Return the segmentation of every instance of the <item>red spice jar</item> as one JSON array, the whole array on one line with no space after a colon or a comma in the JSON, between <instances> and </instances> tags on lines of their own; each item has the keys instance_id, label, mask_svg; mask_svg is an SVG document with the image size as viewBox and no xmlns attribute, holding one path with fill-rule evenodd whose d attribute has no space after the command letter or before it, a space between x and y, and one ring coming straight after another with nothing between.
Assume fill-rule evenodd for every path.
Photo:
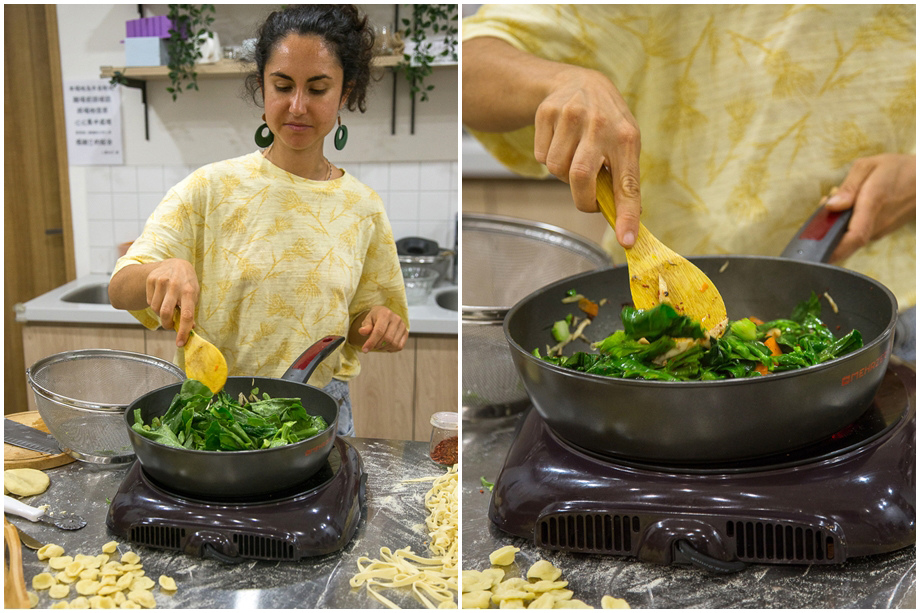
<instances>
[{"instance_id":1,"label":"red spice jar","mask_svg":"<svg viewBox=\"0 0 920 613\"><path fill-rule=\"evenodd\" d=\"M433 414L430 420L432 427L429 450L431 459L435 462L442 465L451 466L457 463L459 458L458 451L458 420L459 416L457 412L440 412Z\"/></svg>"}]
</instances>

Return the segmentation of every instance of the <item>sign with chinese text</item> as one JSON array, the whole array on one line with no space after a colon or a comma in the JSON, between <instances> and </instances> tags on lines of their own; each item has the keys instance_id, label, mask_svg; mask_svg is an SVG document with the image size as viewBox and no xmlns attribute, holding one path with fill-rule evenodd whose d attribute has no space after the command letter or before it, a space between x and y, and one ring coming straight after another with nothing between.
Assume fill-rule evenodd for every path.
<instances>
[{"instance_id":1,"label":"sign with chinese text","mask_svg":"<svg viewBox=\"0 0 920 613\"><path fill-rule=\"evenodd\" d=\"M69 165L123 165L123 149L120 112L120 89L102 78L89 80L69 80L64 82L64 96Z\"/></svg>"}]
</instances>

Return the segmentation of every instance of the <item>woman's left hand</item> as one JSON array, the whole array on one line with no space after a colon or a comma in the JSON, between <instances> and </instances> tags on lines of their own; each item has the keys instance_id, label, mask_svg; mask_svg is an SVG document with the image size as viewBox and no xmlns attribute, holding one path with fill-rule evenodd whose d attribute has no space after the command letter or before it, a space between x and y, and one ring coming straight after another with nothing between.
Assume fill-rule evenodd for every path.
<instances>
[{"instance_id":1,"label":"woman's left hand","mask_svg":"<svg viewBox=\"0 0 920 613\"><path fill-rule=\"evenodd\" d=\"M389 309L383 306L374 306L356 319L352 327L352 334L348 340L355 345L361 344L361 351L365 353L372 351L397 352L403 349L408 337L408 330L402 318ZM356 331L357 337L353 336Z\"/></svg>"},{"instance_id":2,"label":"woman's left hand","mask_svg":"<svg viewBox=\"0 0 920 613\"><path fill-rule=\"evenodd\" d=\"M831 257L832 262L842 260L870 242L888 234L915 217L916 205L916 155L886 153L856 160L836 193L826 201L827 209L838 211L853 207L853 213L847 230Z\"/></svg>"}]
</instances>

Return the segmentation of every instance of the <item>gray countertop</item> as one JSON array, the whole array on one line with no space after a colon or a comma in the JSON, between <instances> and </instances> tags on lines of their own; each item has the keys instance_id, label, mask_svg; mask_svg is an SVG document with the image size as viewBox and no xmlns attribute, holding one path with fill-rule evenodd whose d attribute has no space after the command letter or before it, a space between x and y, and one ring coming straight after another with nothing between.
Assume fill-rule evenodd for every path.
<instances>
[{"instance_id":1,"label":"gray countertop","mask_svg":"<svg viewBox=\"0 0 920 613\"><path fill-rule=\"evenodd\" d=\"M126 311L118 310L107 304L99 304L62 301L66 295L90 286L108 283L109 275L101 274L89 274L67 283L49 292L16 306L16 320L23 323L72 323L106 325L125 325L141 327L140 323ZM409 310L411 334L434 334L457 335L459 324L458 311L442 308L437 303L436 299L439 293L458 289L453 285L442 285L434 289L424 304L410 305Z\"/></svg>"},{"instance_id":2,"label":"gray countertop","mask_svg":"<svg viewBox=\"0 0 920 613\"><path fill-rule=\"evenodd\" d=\"M912 547L894 553L855 559L837 566L813 565L797 566L775 565L751 565L740 572L725 575L713 574L692 567L679 565L663 566L645 563L631 558L558 552L538 548L530 541L503 533L494 526L488 517L490 494L480 483L481 476L494 482L500 472L521 416L463 423L462 470L462 568L482 570L490 567L488 556L492 551L509 544L520 548L514 565L506 569L506 577L523 576L529 566L540 559L548 560L561 570L576 598L598 609L604 594L626 599L632 608L914 608L916 604L916 549Z\"/></svg>"},{"instance_id":3,"label":"gray countertop","mask_svg":"<svg viewBox=\"0 0 920 613\"><path fill-rule=\"evenodd\" d=\"M381 546L394 550L408 546L419 555L428 556L424 495L431 487L431 482L405 483L408 479L435 477L445 472L428 458L428 443L374 439L348 438L362 458L367 476L367 505L355 537L342 551L322 557L290 562L247 561L234 565L175 552L134 545L115 537L106 527L107 501L115 495L130 465L104 466L78 462L46 471L52 481L46 493L23 500L33 506L50 505L49 512L66 510L80 515L88 522L85 528L75 531L64 531L42 522L34 523L18 517L6 516L12 523L43 543L55 543L64 547L67 555L99 553L103 544L114 539L119 542L119 555L131 550L138 552L147 575L155 580L163 573L177 580L178 590L172 595L153 589L158 608L386 608L367 593L365 587L351 588L348 582L357 571L356 561L361 555L379 559ZM33 551L23 548L23 557L27 588L31 591L31 578L49 568ZM408 588L397 588L382 593L404 608L421 608ZM47 608L52 602L46 591L40 593L39 608Z\"/></svg>"}]
</instances>

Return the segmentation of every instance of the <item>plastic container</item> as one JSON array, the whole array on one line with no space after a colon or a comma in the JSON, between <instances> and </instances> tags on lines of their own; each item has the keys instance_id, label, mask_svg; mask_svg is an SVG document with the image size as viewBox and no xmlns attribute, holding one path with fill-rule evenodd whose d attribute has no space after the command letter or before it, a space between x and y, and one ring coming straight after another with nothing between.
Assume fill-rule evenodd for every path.
<instances>
[{"instance_id":1,"label":"plastic container","mask_svg":"<svg viewBox=\"0 0 920 613\"><path fill-rule=\"evenodd\" d=\"M432 460L440 465L451 466L458 463L458 432L459 414L455 412L437 412L429 419L432 426L429 449L429 454Z\"/></svg>"},{"instance_id":2,"label":"plastic container","mask_svg":"<svg viewBox=\"0 0 920 613\"><path fill-rule=\"evenodd\" d=\"M408 304L411 305L418 305L426 303L429 296L438 278L438 273L432 269L414 266L402 267L402 272Z\"/></svg>"},{"instance_id":3,"label":"plastic container","mask_svg":"<svg viewBox=\"0 0 920 613\"><path fill-rule=\"evenodd\" d=\"M125 66L162 66L168 64L169 55L167 47L166 39L155 37L131 37L125 39Z\"/></svg>"}]
</instances>

